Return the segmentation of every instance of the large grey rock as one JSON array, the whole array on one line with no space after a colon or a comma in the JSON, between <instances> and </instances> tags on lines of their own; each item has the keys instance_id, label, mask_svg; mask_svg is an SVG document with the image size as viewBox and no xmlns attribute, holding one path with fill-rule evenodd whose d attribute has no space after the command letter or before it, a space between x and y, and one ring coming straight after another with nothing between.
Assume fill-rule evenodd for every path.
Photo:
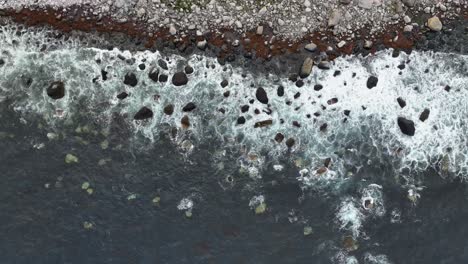
<instances>
[{"instance_id":1,"label":"large grey rock","mask_svg":"<svg viewBox=\"0 0 468 264\"><path fill-rule=\"evenodd\" d=\"M333 11L330 16L328 22L328 26L331 27L338 25L341 20L342 16L342 12L341 14L340 10L333 10Z\"/></svg>"},{"instance_id":2,"label":"large grey rock","mask_svg":"<svg viewBox=\"0 0 468 264\"><path fill-rule=\"evenodd\" d=\"M309 57L305 59L301 67L299 75L301 78L305 78L309 76L312 70L313 64L313 59Z\"/></svg>"},{"instance_id":3,"label":"large grey rock","mask_svg":"<svg viewBox=\"0 0 468 264\"><path fill-rule=\"evenodd\" d=\"M413 7L415 4L416 0L401 0L403 4L404 4L409 7Z\"/></svg>"},{"instance_id":4,"label":"large grey rock","mask_svg":"<svg viewBox=\"0 0 468 264\"><path fill-rule=\"evenodd\" d=\"M434 16L429 19L427 23L428 27L433 31L441 31L442 29L442 24L440 20L437 16Z\"/></svg>"}]
</instances>

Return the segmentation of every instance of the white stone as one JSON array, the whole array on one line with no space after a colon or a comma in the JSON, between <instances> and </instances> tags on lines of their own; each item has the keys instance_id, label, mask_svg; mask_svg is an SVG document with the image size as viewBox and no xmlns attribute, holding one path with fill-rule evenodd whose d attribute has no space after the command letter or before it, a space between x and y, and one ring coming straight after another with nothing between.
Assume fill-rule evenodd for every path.
<instances>
[{"instance_id":1,"label":"white stone","mask_svg":"<svg viewBox=\"0 0 468 264\"><path fill-rule=\"evenodd\" d=\"M169 28L169 32L171 35L175 35L177 32L177 31L174 25L172 23Z\"/></svg>"},{"instance_id":2,"label":"white stone","mask_svg":"<svg viewBox=\"0 0 468 264\"><path fill-rule=\"evenodd\" d=\"M346 41L343 40L341 41L337 44L338 49L339 48L341 48L345 46L346 45Z\"/></svg>"}]
</instances>

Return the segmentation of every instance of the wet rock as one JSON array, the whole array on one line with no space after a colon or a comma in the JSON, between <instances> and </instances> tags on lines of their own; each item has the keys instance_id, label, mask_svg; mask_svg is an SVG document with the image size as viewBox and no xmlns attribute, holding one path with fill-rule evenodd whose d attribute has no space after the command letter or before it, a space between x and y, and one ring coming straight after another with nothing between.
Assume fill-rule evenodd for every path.
<instances>
[{"instance_id":1,"label":"wet rock","mask_svg":"<svg viewBox=\"0 0 468 264\"><path fill-rule=\"evenodd\" d=\"M159 78L159 69L155 68L153 68L149 71L148 76L152 81L157 82L158 82Z\"/></svg>"},{"instance_id":2,"label":"wet rock","mask_svg":"<svg viewBox=\"0 0 468 264\"><path fill-rule=\"evenodd\" d=\"M417 0L401 0L401 2L405 5L409 7L413 7L415 5L416 1Z\"/></svg>"},{"instance_id":3,"label":"wet rock","mask_svg":"<svg viewBox=\"0 0 468 264\"><path fill-rule=\"evenodd\" d=\"M121 93L117 95L117 98L121 100L122 100L128 97L128 93L124 92L121 92Z\"/></svg>"},{"instance_id":4,"label":"wet rock","mask_svg":"<svg viewBox=\"0 0 468 264\"><path fill-rule=\"evenodd\" d=\"M329 70L331 67L331 65L329 61L321 61L320 63L319 61L318 68L324 70Z\"/></svg>"},{"instance_id":5,"label":"wet rock","mask_svg":"<svg viewBox=\"0 0 468 264\"><path fill-rule=\"evenodd\" d=\"M302 65L300 70L299 75L301 78L305 78L309 76L312 70L313 64L313 59L309 57L305 59Z\"/></svg>"},{"instance_id":6,"label":"wet rock","mask_svg":"<svg viewBox=\"0 0 468 264\"><path fill-rule=\"evenodd\" d=\"M0 59L0 67L4 65L5 63L6 62L2 59Z\"/></svg>"},{"instance_id":7,"label":"wet rock","mask_svg":"<svg viewBox=\"0 0 468 264\"><path fill-rule=\"evenodd\" d=\"M175 86L179 86L186 85L188 83L188 79L186 74L183 72L178 72L173 75L172 82Z\"/></svg>"},{"instance_id":8,"label":"wet rock","mask_svg":"<svg viewBox=\"0 0 468 264\"><path fill-rule=\"evenodd\" d=\"M301 126L299 122L297 121L293 121L292 124L295 128L296 127L300 128Z\"/></svg>"},{"instance_id":9,"label":"wet rock","mask_svg":"<svg viewBox=\"0 0 468 264\"><path fill-rule=\"evenodd\" d=\"M333 10L328 20L328 25L329 27L333 27L337 25L338 25L341 20L342 16L342 12L341 14L340 10L336 9L337 10Z\"/></svg>"},{"instance_id":10,"label":"wet rock","mask_svg":"<svg viewBox=\"0 0 468 264\"><path fill-rule=\"evenodd\" d=\"M138 84L138 81L136 75L133 73L127 73L124 78L124 84L127 85L134 87Z\"/></svg>"},{"instance_id":11,"label":"wet rock","mask_svg":"<svg viewBox=\"0 0 468 264\"><path fill-rule=\"evenodd\" d=\"M344 110L344 115L349 116L351 111L349 110Z\"/></svg>"},{"instance_id":12,"label":"wet rock","mask_svg":"<svg viewBox=\"0 0 468 264\"><path fill-rule=\"evenodd\" d=\"M223 88L227 87L229 83L228 82L227 80L223 80L220 84L222 88Z\"/></svg>"},{"instance_id":13,"label":"wet rock","mask_svg":"<svg viewBox=\"0 0 468 264\"><path fill-rule=\"evenodd\" d=\"M161 74L159 77L159 82L163 82L161 83L166 82L168 81L168 75L164 74Z\"/></svg>"},{"instance_id":14,"label":"wet rock","mask_svg":"<svg viewBox=\"0 0 468 264\"><path fill-rule=\"evenodd\" d=\"M249 105L245 105L241 106L241 112L244 113L249 111Z\"/></svg>"},{"instance_id":15,"label":"wet rock","mask_svg":"<svg viewBox=\"0 0 468 264\"><path fill-rule=\"evenodd\" d=\"M192 67L188 65L184 68L185 73L188 74L192 74L194 71L193 67Z\"/></svg>"},{"instance_id":16,"label":"wet rock","mask_svg":"<svg viewBox=\"0 0 468 264\"><path fill-rule=\"evenodd\" d=\"M276 142L281 143L284 139L284 135L281 133L277 133L274 139Z\"/></svg>"},{"instance_id":17,"label":"wet rock","mask_svg":"<svg viewBox=\"0 0 468 264\"><path fill-rule=\"evenodd\" d=\"M241 116L237 119L237 124L242 125L240 124L245 124L246 121L245 117Z\"/></svg>"},{"instance_id":18,"label":"wet rock","mask_svg":"<svg viewBox=\"0 0 468 264\"><path fill-rule=\"evenodd\" d=\"M143 70L141 71L145 70L146 66L145 64L141 63L142 64L138 64L140 65L138 66L140 70Z\"/></svg>"},{"instance_id":19,"label":"wet rock","mask_svg":"<svg viewBox=\"0 0 468 264\"><path fill-rule=\"evenodd\" d=\"M377 86L378 80L378 78L374 76L370 76L368 79L366 84L368 89L371 89Z\"/></svg>"},{"instance_id":20,"label":"wet rock","mask_svg":"<svg viewBox=\"0 0 468 264\"><path fill-rule=\"evenodd\" d=\"M430 110L426 108L427 109L424 109L422 113L421 112L419 119L421 119L419 120L423 122L427 120L429 116L430 112Z\"/></svg>"},{"instance_id":21,"label":"wet rock","mask_svg":"<svg viewBox=\"0 0 468 264\"><path fill-rule=\"evenodd\" d=\"M286 145L288 148L292 148L295 144L295 140L292 138L290 138L286 140Z\"/></svg>"},{"instance_id":22,"label":"wet rock","mask_svg":"<svg viewBox=\"0 0 468 264\"><path fill-rule=\"evenodd\" d=\"M331 98L333 99L329 99L327 102L328 105L332 105L337 103L338 102L338 98Z\"/></svg>"},{"instance_id":23,"label":"wet rock","mask_svg":"<svg viewBox=\"0 0 468 264\"><path fill-rule=\"evenodd\" d=\"M299 88L302 87L304 85L304 81L303 80L298 80L295 84L297 85L295 86Z\"/></svg>"},{"instance_id":24,"label":"wet rock","mask_svg":"<svg viewBox=\"0 0 468 264\"><path fill-rule=\"evenodd\" d=\"M225 91L223 94L223 96L227 98L228 97L230 96L230 91Z\"/></svg>"},{"instance_id":25,"label":"wet rock","mask_svg":"<svg viewBox=\"0 0 468 264\"><path fill-rule=\"evenodd\" d=\"M414 136L415 132L415 129L414 122L408 119L401 117L399 117L397 121L397 123L402 133L409 136Z\"/></svg>"},{"instance_id":26,"label":"wet rock","mask_svg":"<svg viewBox=\"0 0 468 264\"><path fill-rule=\"evenodd\" d=\"M294 73L292 74L288 77L288 80L292 82L296 82L297 81L299 76L297 76L299 75Z\"/></svg>"},{"instance_id":27,"label":"wet rock","mask_svg":"<svg viewBox=\"0 0 468 264\"><path fill-rule=\"evenodd\" d=\"M189 117L185 115L186 116L182 117L181 122L182 127L185 128L189 128L190 126L190 124Z\"/></svg>"},{"instance_id":28,"label":"wet rock","mask_svg":"<svg viewBox=\"0 0 468 264\"><path fill-rule=\"evenodd\" d=\"M273 121L270 119L271 120L266 120L260 121L255 123L254 128L261 128L266 127L272 125Z\"/></svg>"},{"instance_id":29,"label":"wet rock","mask_svg":"<svg viewBox=\"0 0 468 264\"><path fill-rule=\"evenodd\" d=\"M444 88L445 91L449 92L451 89L452 88L448 85L447 84Z\"/></svg>"},{"instance_id":30,"label":"wet rock","mask_svg":"<svg viewBox=\"0 0 468 264\"><path fill-rule=\"evenodd\" d=\"M323 132L327 130L328 125L329 124L325 123L321 125L319 129L322 133Z\"/></svg>"},{"instance_id":31,"label":"wet rock","mask_svg":"<svg viewBox=\"0 0 468 264\"><path fill-rule=\"evenodd\" d=\"M440 20L437 16L433 16L435 17L432 17L428 20L427 25L432 31L441 31L442 29L442 24Z\"/></svg>"},{"instance_id":32,"label":"wet rock","mask_svg":"<svg viewBox=\"0 0 468 264\"><path fill-rule=\"evenodd\" d=\"M141 120L148 119L153 117L153 114L152 110L146 107L143 107L134 115L134 119L137 120Z\"/></svg>"},{"instance_id":33,"label":"wet rock","mask_svg":"<svg viewBox=\"0 0 468 264\"><path fill-rule=\"evenodd\" d=\"M301 93L299 92L298 92L294 95L294 99L296 99L300 97Z\"/></svg>"},{"instance_id":34,"label":"wet rock","mask_svg":"<svg viewBox=\"0 0 468 264\"><path fill-rule=\"evenodd\" d=\"M188 104L184 106L182 110L184 111L182 112L190 112L194 110L195 108L196 110L196 106L193 102L189 102Z\"/></svg>"},{"instance_id":35,"label":"wet rock","mask_svg":"<svg viewBox=\"0 0 468 264\"><path fill-rule=\"evenodd\" d=\"M167 70L168 70L168 67L166 61L162 60L164 59L159 59L158 62L158 64L162 69Z\"/></svg>"},{"instance_id":36,"label":"wet rock","mask_svg":"<svg viewBox=\"0 0 468 264\"><path fill-rule=\"evenodd\" d=\"M305 51L306 50L310 52L315 52L313 51L317 50L317 45L313 43L308 43L310 44L305 45L304 49L305 47Z\"/></svg>"},{"instance_id":37,"label":"wet rock","mask_svg":"<svg viewBox=\"0 0 468 264\"><path fill-rule=\"evenodd\" d=\"M48 87L46 91L48 96L53 99L55 100L63 98L65 95L65 87L63 82L59 81L55 81Z\"/></svg>"},{"instance_id":38,"label":"wet rock","mask_svg":"<svg viewBox=\"0 0 468 264\"><path fill-rule=\"evenodd\" d=\"M168 104L170 105L166 105L163 110L163 112L167 115L172 115L174 112L174 105L172 104Z\"/></svg>"},{"instance_id":39,"label":"wet rock","mask_svg":"<svg viewBox=\"0 0 468 264\"><path fill-rule=\"evenodd\" d=\"M280 98L281 97L284 95L284 87L280 85L277 89L277 94Z\"/></svg>"},{"instance_id":40,"label":"wet rock","mask_svg":"<svg viewBox=\"0 0 468 264\"><path fill-rule=\"evenodd\" d=\"M323 89L323 86L321 84L317 84L314 86L314 90L317 91L321 91L319 90Z\"/></svg>"},{"instance_id":41,"label":"wet rock","mask_svg":"<svg viewBox=\"0 0 468 264\"><path fill-rule=\"evenodd\" d=\"M266 92L262 87L258 87L260 88L257 88L256 92L256 96L257 100L264 104L268 104L269 100Z\"/></svg>"},{"instance_id":42,"label":"wet rock","mask_svg":"<svg viewBox=\"0 0 468 264\"><path fill-rule=\"evenodd\" d=\"M398 103L401 108L404 108L406 106L406 102L403 98L399 97L398 96L397 101Z\"/></svg>"},{"instance_id":43,"label":"wet rock","mask_svg":"<svg viewBox=\"0 0 468 264\"><path fill-rule=\"evenodd\" d=\"M106 81L108 78L108 72L104 70L101 70L101 76L103 81Z\"/></svg>"},{"instance_id":44,"label":"wet rock","mask_svg":"<svg viewBox=\"0 0 468 264\"><path fill-rule=\"evenodd\" d=\"M346 250L350 252L353 251L357 250L359 247L357 243L353 237L349 236L346 236L343 241L343 245Z\"/></svg>"}]
</instances>

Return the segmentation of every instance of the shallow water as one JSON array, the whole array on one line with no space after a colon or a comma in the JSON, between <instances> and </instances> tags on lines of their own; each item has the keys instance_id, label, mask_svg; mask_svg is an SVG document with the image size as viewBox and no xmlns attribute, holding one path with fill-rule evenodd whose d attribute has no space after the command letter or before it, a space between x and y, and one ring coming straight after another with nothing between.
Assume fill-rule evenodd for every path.
<instances>
[{"instance_id":1,"label":"shallow water","mask_svg":"<svg viewBox=\"0 0 468 264\"><path fill-rule=\"evenodd\" d=\"M46 41L47 47L42 47L47 31L30 31L17 34L11 27L3 27L0 37L4 65L0 66L0 149L0 168L2 179L0 228L4 238L0 242L2 263L333 263L461 263L465 261L466 232L464 220L468 214L465 209L467 164L466 116L468 107L465 99L468 91L467 57L462 55L416 52L393 59L389 50L368 58L352 57L338 59L330 71L315 70L300 88L285 78L265 75L253 76L239 68L218 65L214 59L197 56L185 58L170 55L167 71L157 66L158 59L167 57L156 53L135 53L87 48L76 39ZM173 87L170 76L188 64L195 68L186 87ZM65 98L57 100L47 97L46 88L57 79L66 82ZM403 136L395 120L400 116L412 119L416 125L415 137ZM134 121L132 117L143 106L151 108L155 115L148 121ZM169 76L168 83L153 82L147 76L153 66ZM297 141L292 149L273 140L278 132ZM264 88L269 98L269 107L254 98L258 86ZM130 72L136 73L139 85L132 87L123 84L124 75ZM370 90L366 86L367 77L378 76L378 85ZM190 101L198 107L188 114L180 110ZM432 112L424 123L417 119L426 107ZM255 128L255 122L272 119L270 127ZM174 103L174 113L170 116L163 114L163 107ZM191 128L183 128L180 121L185 114L190 118ZM402 110L395 99L401 95L408 105ZM128 98L119 101L115 96L124 90L130 94ZM77 162L65 162L68 153L76 156ZM282 84L286 95L278 97L277 90ZM332 160L327 170L322 170L326 158ZM249 105L248 113L240 113L241 105ZM246 118L246 124L236 124L240 115ZM230 81L225 89L220 84L224 78ZM108 72L108 79L102 79L101 69ZM316 84L324 85L320 92L313 89ZM369 209L364 208L365 201L373 201ZM359 246L349 246L350 238ZM343 110L351 110L350 116L344 115ZM300 122L300 128L293 125L293 121ZM338 103L327 103L337 97ZM327 130L319 130L326 122Z\"/></svg>"}]
</instances>

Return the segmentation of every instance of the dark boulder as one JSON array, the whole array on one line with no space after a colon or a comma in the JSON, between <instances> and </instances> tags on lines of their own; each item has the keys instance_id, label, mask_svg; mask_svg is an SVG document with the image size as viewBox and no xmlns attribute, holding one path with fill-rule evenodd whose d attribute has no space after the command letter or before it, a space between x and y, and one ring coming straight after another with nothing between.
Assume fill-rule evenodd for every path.
<instances>
[{"instance_id":1,"label":"dark boulder","mask_svg":"<svg viewBox=\"0 0 468 264\"><path fill-rule=\"evenodd\" d=\"M159 82L167 82L168 80L168 75L164 74L161 74L159 77Z\"/></svg>"},{"instance_id":2,"label":"dark boulder","mask_svg":"<svg viewBox=\"0 0 468 264\"><path fill-rule=\"evenodd\" d=\"M106 81L108 78L108 72L104 70L101 70L101 76L103 81Z\"/></svg>"},{"instance_id":3,"label":"dark boulder","mask_svg":"<svg viewBox=\"0 0 468 264\"><path fill-rule=\"evenodd\" d=\"M427 109L424 109L422 113L421 112L419 119L421 119L419 120L423 122L427 120L429 116L430 112L430 110L426 108Z\"/></svg>"},{"instance_id":4,"label":"dark boulder","mask_svg":"<svg viewBox=\"0 0 468 264\"><path fill-rule=\"evenodd\" d=\"M338 102L338 98L332 98L328 100L327 103L328 105L332 105L337 103Z\"/></svg>"},{"instance_id":5,"label":"dark boulder","mask_svg":"<svg viewBox=\"0 0 468 264\"><path fill-rule=\"evenodd\" d=\"M314 86L314 90L317 91L321 91L319 90L323 89L323 86L321 84L317 84Z\"/></svg>"},{"instance_id":6,"label":"dark boulder","mask_svg":"<svg viewBox=\"0 0 468 264\"><path fill-rule=\"evenodd\" d=\"M182 117L181 122L183 128L187 128L191 126L190 125L189 117L185 115L186 116Z\"/></svg>"},{"instance_id":7,"label":"dark boulder","mask_svg":"<svg viewBox=\"0 0 468 264\"><path fill-rule=\"evenodd\" d=\"M166 115L172 115L174 111L174 105L172 104L168 104L170 105L166 105L163 110Z\"/></svg>"},{"instance_id":8,"label":"dark boulder","mask_svg":"<svg viewBox=\"0 0 468 264\"><path fill-rule=\"evenodd\" d=\"M292 148L295 144L295 140L292 138L290 138L286 140L286 145L288 148Z\"/></svg>"},{"instance_id":9,"label":"dark boulder","mask_svg":"<svg viewBox=\"0 0 468 264\"><path fill-rule=\"evenodd\" d=\"M124 92L121 92L121 93L117 95L117 98L121 100L122 100L128 97L128 93Z\"/></svg>"},{"instance_id":10,"label":"dark boulder","mask_svg":"<svg viewBox=\"0 0 468 264\"><path fill-rule=\"evenodd\" d=\"M183 72L178 72L173 75L172 82L175 86L180 86L184 85L188 83L188 79L186 74Z\"/></svg>"},{"instance_id":11,"label":"dark boulder","mask_svg":"<svg viewBox=\"0 0 468 264\"><path fill-rule=\"evenodd\" d=\"M55 100L63 98L65 95L65 88L64 83L60 81L55 81L57 82L53 82L47 89L47 95L53 99L55 99Z\"/></svg>"},{"instance_id":12,"label":"dark boulder","mask_svg":"<svg viewBox=\"0 0 468 264\"><path fill-rule=\"evenodd\" d=\"M153 68L149 71L148 76L152 81L157 82L158 82L159 78L159 69L157 68Z\"/></svg>"},{"instance_id":13,"label":"dark boulder","mask_svg":"<svg viewBox=\"0 0 468 264\"><path fill-rule=\"evenodd\" d=\"M245 117L241 116L237 119L237 124L242 125L240 124L245 124L246 121Z\"/></svg>"},{"instance_id":14,"label":"dark boulder","mask_svg":"<svg viewBox=\"0 0 468 264\"><path fill-rule=\"evenodd\" d=\"M223 80L220 84L222 88L223 88L227 87L229 83L228 82L227 80Z\"/></svg>"},{"instance_id":15,"label":"dark boulder","mask_svg":"<svg viewBox=\"0 0 468 264\"><path fill-rule=\"evenodd\" d=\"M145 70L146 66L144 63L140 63L142 64L138 64L140 65L138 66L140 70L143 70L141 71Z\"/></svg>"},{"instance_id":16,"label":"dark boulder","mask_svg":"<svg viewBox=\"0 0 468 264\"><path fill-rule=\"evenodd\" d=\"M266 91L261 87L260 87L258 88L257 88L256 92L256 96L257 100L264 104L268 104L269 101L268 98Z\"/></svg>"},{"instance_id":17,"label":"dark boulder","mask_svg":"<svg viewBox=\"0 0 468 264\"><path fill-rule=\"evenodd\" d=\"M254 128L260 128L272 125L273 121L270 119L271 120L266 120L260 121L255 123Z\"/></svg>"},{"instance_id":18,"label":"dark boulder","mask_svg":"<svg viewBox=\"0 0 468 264\"><path fill-rule=\"evenodd\" d=\"M281 143L284 139L284 135L281 133L277 133L274 139L276 142Z\"/></svg>"},{"instance_id":19,"label":"dark boulder","mask_svg":"<svg viewBox=\"0 0 468 264\"><path fill-rule=\"evenodd\" d=\"M280 85L277 89L277 94L280 98L281 97L284 95L284 87Z\"/></svg>"},{"instance_id":20,"label":"dark boulder","mask_svg":"<svg viewBox=\"0 0 468 264\"><path fill-rule=\"evenodd\" d=\"M244 113L249 111L249 105L245 105L241 106L241 112Z\"/></svg>"},{"instance_id":21,"label":"dark boulder","mask_svg":"<svg viewBox=\"0 0 468 264\"><path fill-rule=\"evenodd\" d=\"M398 103L401 108L404 108L406 105L406 103L404 99L400 97L398 97L397 100Z\"/></svg>"},{"instance_id":22,"label":"dark boulder","mask_svg":"<svg viewBox=\"0 0 468 264\"><path fill-rule=\"evenodd\" d=\"M138 81L136 75L133 73L127 73L124 78L124 84L134 87L138 84Z\"/></svg>"},{"instance_id":23,"label":"dark boulder","mask_svg":"<svg viewBox=\"0 0 468 264\"><path fill-rule=\"evenodd\" d=\"M196 110L196 105L192 102L188 103L188 104L184 106L182 110L185 112L189 112L194 110L195 108Z\"/></svg>"},{"instance_id":24,"label":"dark boulder","mask_svg":"<svg viewBox=\"0 0 468 264\"><path fill-rule=\"evenodd\" d=\"M152 110L146 107L143 107L134 115L134 119L137 120L141 120L148 119L153 117L153 114Z\"/></svg>"},{"instance_id":25,"label":"dark boulder","mask_svg":"<svg viewBox=\"0 0 468 264\"><path fill-rule=\"evenodd\" d=\"M409 136L414 136L415 132L415 127L414 122L408 119L402 117L398 117L397 123L402 133Z\"/></svg>"},{"instance_id":26,"label":"dark boulder","mask_svg":"<svg viewBox=\"0 0 468 264\"><path fill-rule=\"evenodd\" d=\"M192 74L194 71L193 67L192 67L188 65L187 65L184 70L186 74Z\"/></svg>"},{"instance_id":27,"label":"dark boulder","mask_svg":"<svg viewBox=\"0 0 468 264\"><path fill-rule=\"evenodd\" d=\"M371 89L377 86L378 80L378 78L374 76L370 76L368 79L366 84L368 89Z\"/></svg>"},{"instance_id":28,"label":"dark boulder","mask_svg":"<svg viewBox=\"0 0 468 264\"><path fill-rule=\"evenodd\" d=\"M166 61L162 60L164 59L159 59L158 62L158 64L162 69L167 70L168 70L168 67Z\"/></svg>"}]
</instances>

